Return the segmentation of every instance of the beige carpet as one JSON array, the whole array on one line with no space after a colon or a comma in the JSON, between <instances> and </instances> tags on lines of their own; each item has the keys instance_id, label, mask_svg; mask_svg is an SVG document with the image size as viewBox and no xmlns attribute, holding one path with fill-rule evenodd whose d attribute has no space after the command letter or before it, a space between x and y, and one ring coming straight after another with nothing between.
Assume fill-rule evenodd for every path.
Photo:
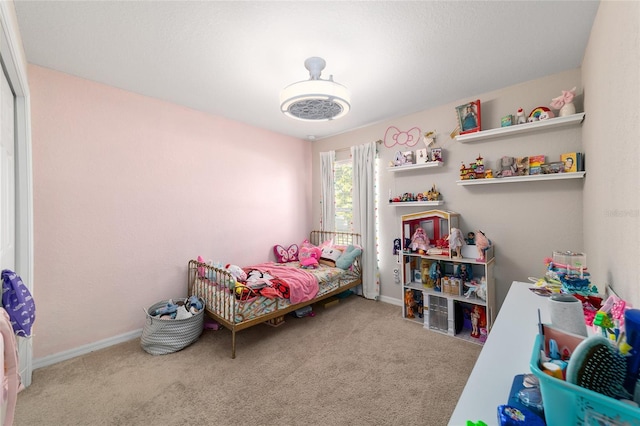
<instances>
[{"instance_id":1,"label":"beige carpet","mask_svg":"<svg viewBox=\"0 0 640 426\"><path fill-rule=\"evenodd\" d=\"M446 425L481 349L479 345L423 329L420 325L401 319L401 307L352 296L329 308L314 307L317 316L298 319L288 316L282 326L275 328L262 324L237 334L237 358L230 359L231 332L206 330L196 343L179 352L153 357L142 350L137 339L34 371L31 387L19 394L14 425L179 425L183 424L230 425Z\"/></svg>"}]
</instances>

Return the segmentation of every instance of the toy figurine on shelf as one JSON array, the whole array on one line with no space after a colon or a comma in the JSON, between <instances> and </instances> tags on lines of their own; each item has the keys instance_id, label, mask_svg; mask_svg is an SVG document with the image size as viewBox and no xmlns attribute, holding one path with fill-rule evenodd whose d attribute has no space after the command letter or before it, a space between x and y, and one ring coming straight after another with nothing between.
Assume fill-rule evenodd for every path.
<instances>
[{"instance_id":1,"label":"toy figurine on shelf","mask_svg":"<svg viewBox=\"0 0 640 426\"><path fill-rule=\"evenodd\" d=\"M485 319L484 317L485 315L484 307L478 305L474 305L472 309L470 314L472 327L471 337L478 338L481 336L480 329Z\"/></svg>"},{"instance_id":2,"label":"toy figurine on shelf","mask_svg":"<svg viewBox=\"0 0 640 426\"><path fill-rule=\"evenodd\" d=\"M451 256L458 259L462 258L461 252L461 248L464 243L461 230L457 228L451 228L451 234L446 237L449 242L449 247L451 251Z\"/></svg>"},{"instance_id":3,"label":"toy figurine on shelf","mask_svg":"<svg viewBox=\"0 0 640 426\"><path fill-rule=\"evenodd\" d=\"M439 199L440 195L439 191L436 188L435 183L430 190L424 193L424 195L428 201L436 201Z\"/></svg>"},{"instance_id":4,"label":"toy figurine on shelf","mask_svg":"<svg viewBox=\"0 0 640 426\"><path fill-rule=\"evenodd\" d=\"M425 254L429 248L429 240L423 228L419 227L414 231L411 241L410 248L411 250L420 254Z\"/></svg>"},{"instance_id":5,"label":"toy figurine on shelf","mask_svg":"<svg viewBox=\"0 0 640 426\"><path fill-rule=\"evenodd\" d=\"M437 291L441 291L441 285L442 273L441 266L439 261L437 261L432 263L430 268L429 271L429 275L432 280L433 280L434 284L434 289Z\"/></svg>"},{"instance_id":6,"label":"toy figurine on shelf","mask_svg":"<svg viewBox=\"0 0 640 426\"><path fill-rule=\"evenodd\" d=\"M416 303L414 299L414 294L412 289L406 289L405 292L405 298L404 296L406 311L406 318L415 318L414 308L415 308Z\"/></svg>"},{"instance_id":7,"label":"toy figurine on shelf","mask_svg":"<svg viewBox=\"0 0 640 426\"><path fill-rule=\"evenodd\" d=\"M486 250L491 246L491 242L486 236L482 230L477 230L475 238L475 244L477 248L478 252L478 256L477 261L484 262L486 261Z\"/></svg>"},{"instance_id":8,"label":"toy figurine on shelf","mask_svg":"<svg viewBox=\"0 0 640 426\"><path fill-rule=\"evenodd\" d=\"M468 232L467 236L465 239L465 243L468 245L475 245L475 233L471 231L469 232Z\"/></svg>"},{"instance_id":9,"label":"toy figurine on shelf","mask_svg":"<svg viewBox=\"0 0 640 426\"><path fill-rule=\"evenodd\" d=\"M471 267L469 265L465 264L459 264L456 269L454 276L461 279L463 283L467 283L467 282L471 281L472 277Z\"/></svg>"},{"instance_id":10,"label":"toy figurine on shelf","mask_svg":"<svg viewBox=\"0 0 640 426\"><path fill-rule=\"evenodd\" d=\"M485 176L485 169L483 161L483 157L479 154L479 155L476 159L475 165L472 165L475 174L475 178L480 179L484 178Z\"/></svg>"},{"instance_id":11,"label":"toy figurine on shelf","mask_svg":"<svg viewBox=\"0 0 640 426\"><path fill-rule=\"evenodd\" d=\"M419 318L423 318L423 310L424 312L423 303L423 296L422 291L417 290L412 292L414 293L413 298L414 296L415 309Z\"/></svg>"}]
</instances>

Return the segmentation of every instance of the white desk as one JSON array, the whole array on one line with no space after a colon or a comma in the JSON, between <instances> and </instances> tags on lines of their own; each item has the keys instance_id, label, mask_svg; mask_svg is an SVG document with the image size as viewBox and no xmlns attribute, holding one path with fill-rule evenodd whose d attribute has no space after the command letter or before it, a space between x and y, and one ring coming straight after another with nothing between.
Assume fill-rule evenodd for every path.
<instances>
[{"instance_id":1,"label":"white desk","mask_svg":"<svg viewBox=\"0 0 640 426\"><path fill-rule=\"evenodd\" d=\"M548 298L539 296L528 290L533 284L521 282L513 282L470 376L449 422L449 426L464 426L467 420L475 422L481 420L490 425L498 425L497 407L507 403L514 375L530 373L529 365L535 338L538 332L538 310L540 308L542 323L551 323L547 306Z\"/></svg>"}]
</instances>

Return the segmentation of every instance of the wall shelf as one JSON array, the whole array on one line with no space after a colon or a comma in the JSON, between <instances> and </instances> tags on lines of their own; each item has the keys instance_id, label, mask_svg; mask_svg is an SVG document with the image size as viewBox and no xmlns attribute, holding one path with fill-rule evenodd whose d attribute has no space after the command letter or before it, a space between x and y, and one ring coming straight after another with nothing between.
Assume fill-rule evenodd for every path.
<instances>
[{"instance_id":1,"label":"wall shelf","mask_svg":"<svg viewBox=\"0 0 640 426\"><path fill-rule=\"evenodd\" d=\"M505 136L512 136L518 134L566 126L577 125L581 124L585 117L585 113L579 113L568 116L559 117L528 123L492 129L466 134L456 136L455 138L458 142L465 143L478 141Z\"/></svg>"},{"instance_id":2,"label":"wall shelf","mask_svg":"<svg viewBox=\"0 0 640 426\"><path fill-rule=\"evenodd\" d=\"M415 201L397 202L393 202L389 203L389 206L395 207L424 206L440 206L444 204L444 200L439 200L437 201Z\"/></svg>"},{"instance_id":3,"label":"wall shelf","mask_svg":"<svg viewBox=\"0 0 640 426\"><path fill-rule=\"evenodd\" d=\"M389 171L394 172L419 169L434 167L441 167L445 164L441 161L434 161L425 163L417 164L411 164L399 166L389 167L388 168Z\"/></svg>"},{"instance_id":4,"label":"wall shelf","mask_svg":"<svg viewBox=\"0 0 640 426\"><path fill-rule=\"evenodd\" d=\"M555 180L578 179L584 178L586 172L582 171L582 172L557 173L547 174L506 177L501 178L481 179L457 180L456 183L461 186L474 185L491 184L512 183L517 182L540 181Z\"/></svg>"}]
</instances>

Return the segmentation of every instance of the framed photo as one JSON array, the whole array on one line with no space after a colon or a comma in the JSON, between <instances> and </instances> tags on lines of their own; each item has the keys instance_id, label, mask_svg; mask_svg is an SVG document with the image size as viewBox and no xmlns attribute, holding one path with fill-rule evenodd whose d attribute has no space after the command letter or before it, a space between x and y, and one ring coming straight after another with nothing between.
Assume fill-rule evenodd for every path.
<instances>
[{"instance_id":1,"label":"framed photo","mask_svg":"<svg viewBox=\"0 0 640 426\"><path fill-rule=\"evenodd\" d=\"M414 164L414 152L412 151L404 151L402 154L404 158L404 164Z\"/></svg>"},{"instance_id":2,"label":"framed photo","mask_svg":"<svg viewBox=\"0 0 640 426\"><path fill-rule=\"evenodd\" d=\"M457 107L456 108L460 130L460 134L465 134L481 131L481 114L480 101L479 99Z\"/></svg>"},{"instance_id":3,"label":"framed photo","mask_svg":"<svg viewBox=\"0 0 640 426\"><path fill-rule=\"evenodd\" d=\"M426 147L422 149L419 149L415 151L416 164L424 164L430 161Z\"/></svg>"},{"instance_id":4,"label":"framed photo","mask_svg":"<svg viewBox=\"0 0 640 426\"><path fill-rule=\"evenodd\" d=\"M442 162L443 160L442 153L442 149L440 148L432 148L431 151L431 155L432 161L437 161Z\"/></svg>"}]
</instances>

